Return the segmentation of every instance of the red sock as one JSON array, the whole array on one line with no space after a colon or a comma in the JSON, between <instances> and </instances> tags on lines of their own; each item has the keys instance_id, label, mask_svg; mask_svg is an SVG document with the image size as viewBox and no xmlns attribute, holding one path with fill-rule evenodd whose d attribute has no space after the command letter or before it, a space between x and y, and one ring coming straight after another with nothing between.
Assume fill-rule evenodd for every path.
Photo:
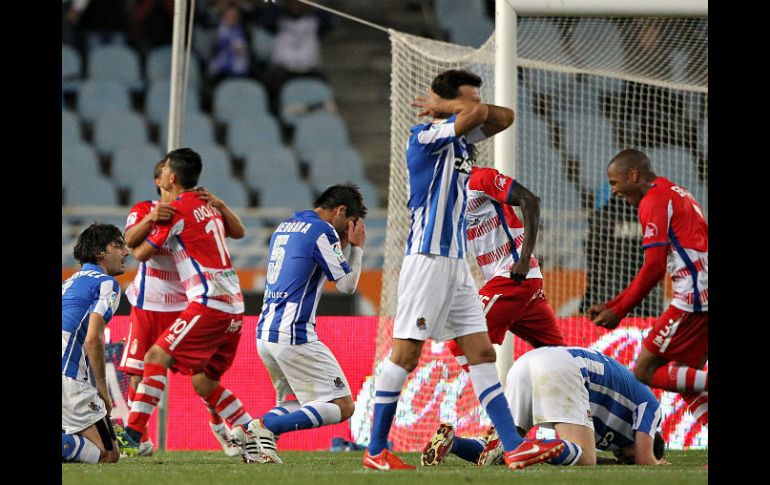
<instances>
[{"instance_id":1,"label":"red sock","mask_svg":"<svg viewBox=\"0 0 770 485\"><path fill-rule=\"evenodd\" d=\"M708 371L704 370L698 370L694 368L678 364L672 363L668 365L660 367L653 373L651 386L674 392L684 393L708 391Z\"/></svg>"},{"instance_id":2,"label":"red sock","mask_svg":"<svg viewBox=\"0 0 770 485\"><path fill-rule=\"evenodd\" d=\"M693 416L701 425L706 426L708 425L708 392L704 392L698 393L695 392L691 393L684 393L680 395L687 404L689 410Z\"/></svg>"},{"instance_id":3,"label":"red sock","mask_svg":"<svg viewBox=\"0 0 770 485\"><path fill-rule=\"evenodd\" d=\"M216 412L231 428L238 425L246 425L253 419L245 410L240 400L233 394L223 386L219 385L211 394L204 399L210 408L214 408Z\"/></svg>"},{"instance_id":4,"label":"red sock","mask_svg":"<svg viewBox=\"0 0 770 485\"><path fill-rule=\"evenodd\" d=\"M133 383L129 379L128 391L129 396L128 406L130 410L136 395L136 390L132 384ZM143 434L142 432L141 442L146 442L149 438L149 432L148 427L145 427Z\"/></svg>"},{"instance_id":5,"label":"red sock","mask_svg":"<svg viewBox=\"0 0 770 485\"><path fill-rule=\"evenodd\" d=\"M128 427L139 433L144 434L151 414L157 405L165 389L167 382L167 369L161 365L145 363L144 370L143 379L137 388L128 421Z\"/></svg>"},{"instance_id":6,"label":"red sock","mask_svg":"<svg viewBox=\"0 0 770 485\"><path fill-rule=\"evenodd\" d=\"M213 407L209 406L207 400L202 398L207 407L209 414L209 419L211 424L218 425L222 423L223 421L222 419Z\"/></svg>"}]
</instances>

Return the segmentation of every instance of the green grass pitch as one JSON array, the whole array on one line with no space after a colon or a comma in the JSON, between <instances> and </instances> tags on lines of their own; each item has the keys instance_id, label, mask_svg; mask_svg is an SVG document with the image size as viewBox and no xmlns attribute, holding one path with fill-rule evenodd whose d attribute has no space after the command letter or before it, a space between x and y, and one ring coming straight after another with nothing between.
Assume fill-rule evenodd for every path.
<instances>
[{"instance_id":1,"label":"green grass pitch","mask_svg":"<svg viewBox=\"0 0 770 485\"><path fill-rule=\"evenodd\" d=\"M479 467L449 455L439 467L419 467L419 453L397 453L401 458L419 468L413 471L379 472L362 468L362 452L280 452L285 464L245 464L236 458L228 458L220 452L175 452L157 453L150 457L123 458L116 464L93 465L79 464L62 464L62 483L76 485L152 485L214 485L218 484L343 485L349 483L443 485L479 483L500 483L508 480L519 485L531 484L608 485L612 484L633 485L666 485L707 484L708 470L703 467L708 461L708 450L672 451L667 452L667 459L673 464L666 466L645 466L609 465L593 467L559 467L541 464L514 472L503 467Z\"/></svg>"}]
</instances>

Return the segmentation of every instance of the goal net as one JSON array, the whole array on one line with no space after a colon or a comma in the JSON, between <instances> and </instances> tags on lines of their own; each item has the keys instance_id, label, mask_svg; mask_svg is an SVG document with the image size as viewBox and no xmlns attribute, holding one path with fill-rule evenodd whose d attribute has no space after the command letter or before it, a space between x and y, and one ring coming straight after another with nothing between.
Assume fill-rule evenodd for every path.
<instances>
[{"instance_id":1,"label":"goal net","mask_svg":"<svg viewBox=\"0 0 770 485\"><path fill-rule=\"evenodd\" d=\"M707 214L708 150L707 19L675 18L624 18L520 17L517 28L518 73L515 129L515 173L511 174L541 198L541 225L535 252L543 269L546 295L558 316L568 344L597 348L632 367L652 318L663 312L671 298L671 288L664 282L612 333L595 327L582 316L588 305L608 301L628 284L642 265L641 232L635 211L625 201L612 197L606 178L606 165L622 148L638 148L648 154L655 172L690 190ZM479 50L391 31L392 59L391 96L391 154L386 246L374 381L379 376L382 360L390 353L393 322L397 306L397 283L411 217L406 205L409 192L404 146L411 126L421 122L409 102L426 91L435 75L449 68L466 68L483 77L481 92L484 102L493 103L495 72L494 34ZM474 394L467 375L462 372L442 342L427 341L417 369L407 378L390 436L395 450L420 450L441 422L453 422L459 436L480 436L490 423ZM707 431L695 423L676 394L657 393L664 406L663 432L671 447L706 447ZM360 395L352 424L354 438L360 443L368 443L373 407L374 382L368 381ZM493 139L479 143L478 165L493 166ZM514 358L532 347L515 338ZM469 255L469 263L481 287L476 263Z\"/></svg>"}]
</instances>

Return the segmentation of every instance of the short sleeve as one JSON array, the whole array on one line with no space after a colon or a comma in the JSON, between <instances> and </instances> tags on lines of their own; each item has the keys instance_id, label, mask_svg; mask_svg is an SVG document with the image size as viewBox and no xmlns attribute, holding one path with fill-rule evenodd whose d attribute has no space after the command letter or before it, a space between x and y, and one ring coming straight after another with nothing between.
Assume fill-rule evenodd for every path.
<instances>
[{"instance_id":1,"label":"short sleeve","mask_svg":"<svg viewBox=\"0 0 770 485\"><path fill-rule=\"evenodd\" d=\"M339 239L336 234L336 231L333 230L321 233L315 242L313 254L314 259L320 267L329 281L335 281L352 271L342 251Z\"/></svg>"},{"instance_id":2,"label":"short sleeve","mask_svg":"<svg viewBox=\"0 0 770 485\"><path fill-rule=\"evenodd\" d=\"M144 201L134 205L131 209L128 215L125 226L125 231L127 231L139 222L142 221L145 216L151 212L152 204L146 201Z\"/></svg>"},{"instance_id":3,"label":"short sleeve","mask_svg":"<svg viewBox=\"0 0 770 485\"><path fill-rule=\"evenodd\" d=\"M469 132L465 135L465 139L467 143L474 144L478 143L486 139L488 137L484 133L480 125Z\"/></svg>"},{"instance_id":4,"label":"short sleeve","mask_svg":"<svg viewBox=\"0 0 770 485\"><path fill-rule=\"evenodd\" d=\"M634 421L633 427L634 431L644 432L652 436L654 436L660 424L662 417L659 403L653 399L642 403L635 409L633 417Z\"/></svg>"},{"instance_id":5,"label":"short sleeve","mask_svg":"<svg viewBox=\"0 0 770 485\"><path fill-rule=\"evenodd\" d=\"M176 214L169 223L160 224L154 223L151 231L146 240L155 247L158 248L162 247L168 240L170 238L180 234L184 228L184 220Z\"/></svg>"},{"instance_id":6,"label":"short sleeve","mask_svg":"<svg viewBox=\"0 0 770 485\"><path fill-rule=\"evenodd\" d=\"M650 247L665 245L669 244L668 234L668 230L672 212L672 202L661 194L654 193L648 200L645 196L640 204L638 214L643 233L642 248L646 249Z\"/></svg>"},{"instance_id":7,"label":"short sleeve","mask_svg":"<svg viewBox=\"0 0 770 485\"><path fill-rule=\"evenodd\" d=\"M432 152L442 148L456 139L455 128L455 123L456 115L454 115L442 123L437 123L422 125L414 131L411 137L411 142L425 150Z\"/></svg>"},{"instance_id":8,"label":"short sleeve","mask_svg":"<svg viewBox=\"0 0 770 485\"><path fill-rule=\"evenodd\" d=\"M120 287L117 281L113 278L109 278L101 281L98 288L97 300L92 305L89 313L98 313L104 318L105 322L109 322L119 305L121 293Z\"/></svg>"},{"instance_id":9,"label":"short sleeve","mask_svg":"<svg viewBox=\"0 0 770 485\"><path fill-rule=\"evenodd\" d=\"M510 177L500 173L495 168L489 168L473 167L469 181L469 190L472 190L484 192L488 197L503 204L507 204L508 196L516 181Z\"/></svg>"}]
</instances>

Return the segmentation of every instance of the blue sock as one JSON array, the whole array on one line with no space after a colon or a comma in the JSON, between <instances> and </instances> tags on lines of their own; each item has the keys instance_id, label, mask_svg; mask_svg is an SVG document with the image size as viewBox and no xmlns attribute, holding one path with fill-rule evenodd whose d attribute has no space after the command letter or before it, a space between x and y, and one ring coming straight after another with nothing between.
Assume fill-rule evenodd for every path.
<instances>
[{"instance_id":1,"label":"blue sock","mask_svg":"<svg viewBox=\"0 0 770 485\"><path fill-rule=\"evenodd\" d=\"M298 401L293 400L291 401L287 401L278 406L277 406L270 410L262 416L263 424L265 426L272 430L270 427L272 422L277 418L287 415L301 408L301 406Z\"/></svg>"},{"instance_id":2,"label":"blue sock","mask_svg":"<svg viewBox=\"0 0 770 485\"><path fill-rule=\"evenodd\" d=\"M75 439L75 436L62 433L62 461L67 462L72 461L73 457L77 455L79 451L79 448L82 448L82 442L78 443Z\"/></svg>"},{"instance_id":3,"label":"blue sock","mask_svg":"<svg viewBox=\"0 0 770 485\"><path fill-rule=\"evenodd\" d=\"M321 418L316 411L314 416L313 414L314 409L306 407L288 414L278 415L271 413L266 414L263 418L263 425L277 436L286 432L312 428L322 424ZM273 415L270 417L267 415Z\"/></svg>"},{"instance_id":4,"label":"blue sock","mask_svg":"<svg viewBox=\"0 0 770 485\"><path fill-rule=\"evenodd\" d=\"M70 435L62 432L62 462L98 463L100 454L99 448L94 444L85 438L76 434Z\"/></svg>"},{"instance_id":5,"label":"blue sock","mask_svg":"<svg viewBox=\"0 0 770 485\"><path fill-rule=\"evenodd\" d=\"M375 385L375 401L372 432L368 449L369 455L376 455L382 452L387 446L387 440L396 410L402 387L407 377L409 372L392 362L387 357L383 363L382 371Z\"/></svg>"},{"instance_id":6,"label":"blue sock","mask_svg":"<svg viewBox=\"0 0 770 485\"><path fill-rule=\"evenodd\" d=\"M450 452L467 461L477 463L479 457L485 446L481 439L475 439L456 437L455 438Z\"/></svg>"},{"instance_id":7,"label":"blue sock","mask_svg":"<svg viewBox=\"0 0 770 485\"><path fill-rule=\"evenodd\" d=\"M482 406L490 418L503 444L503 450L508 451L513 450L523 442L517 431L501 386L494 363L486 363L469 366L469 373L474 390Z\"/></svg>"},{"instance_id":8,"label":"blue sock","mask_svg":"<svg viewBox=\"0 0 770 485\"><path fill-rule=\"evenodd\" d=\"M582 454L582 448L578 445L572 442L564 440L561 440L565 445L561 453L547 462L553 465L571 466L577 464ZM555 440L542 440L547 443L554 441Z\"/></svg>"}]
</instances>

